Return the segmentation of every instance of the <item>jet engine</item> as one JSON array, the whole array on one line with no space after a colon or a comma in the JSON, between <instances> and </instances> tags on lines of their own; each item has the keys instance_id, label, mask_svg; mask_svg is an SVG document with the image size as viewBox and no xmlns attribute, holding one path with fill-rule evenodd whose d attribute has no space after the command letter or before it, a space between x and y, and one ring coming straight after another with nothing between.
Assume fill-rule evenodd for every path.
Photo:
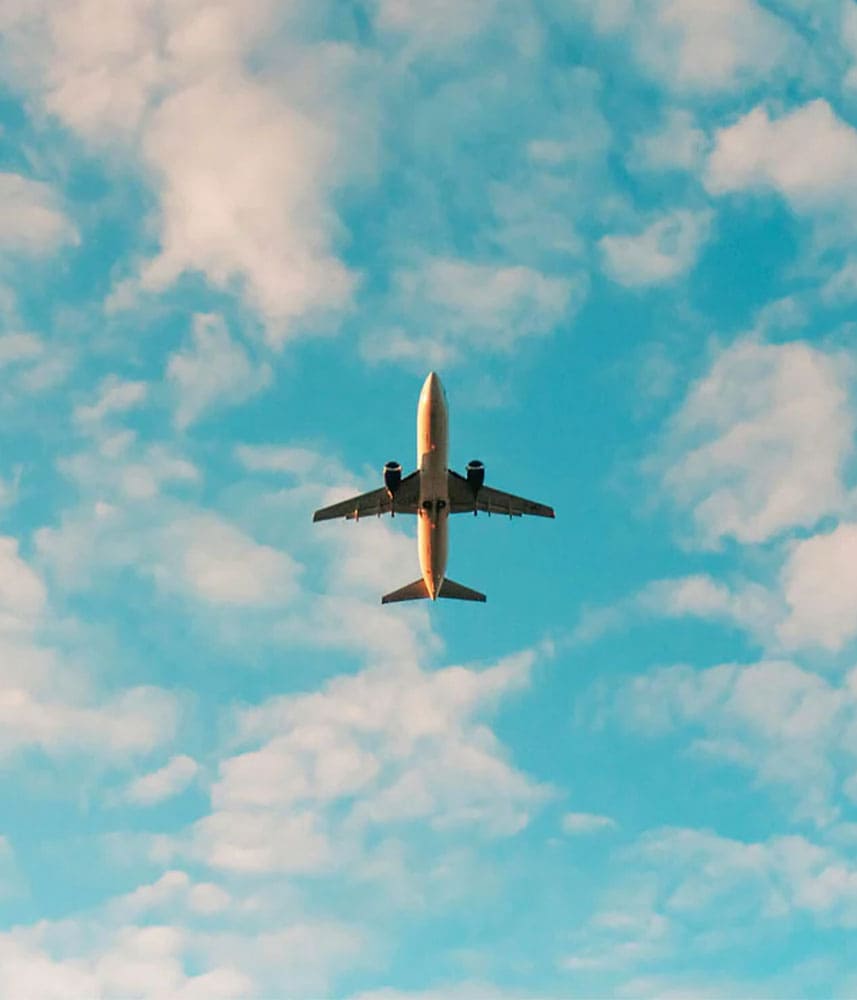
<instances>
[{"instance_id":1,"label":"jet engine","mask_svg":"<svg viewBox=\"0 0 857 1000\"><path fill-rule=\"evenodd\" d=\"M392 497L397 491L401 483L402 475L402 465L394 461L390 461L384 464L383 473L384 483L388 493Z\"/></svg>"},{"instance_id":2,"label":"jet engine","mask_svg":"<svg viewBox=\"0 0 857 1000\"><path fill-rule=\"evenodd\" d=\"M483 462L474 459L469 462L466 467L466 475L467 481L475 495L482 486L484 482L485 474L485 468Z\"/></svg>"}]
</instances>

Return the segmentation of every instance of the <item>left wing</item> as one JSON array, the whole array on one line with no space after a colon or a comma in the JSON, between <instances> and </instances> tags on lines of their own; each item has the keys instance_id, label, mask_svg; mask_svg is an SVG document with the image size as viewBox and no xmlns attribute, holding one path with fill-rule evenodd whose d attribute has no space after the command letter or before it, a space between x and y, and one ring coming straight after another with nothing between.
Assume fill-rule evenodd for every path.
<instances>
[{"instance_id":1,"label":"left wing","mask_svg":"<svg viewBox=\"0 0 857 1000\"><path fill-rule=\"evenodd\" d=\"M454 471L448 470L448 487L450 507L450 513L483 511L492 514L504 514L508 516L516 516L529 515L554 518L555 514L552 507L532 501L483 485L474 491L467 479Z\"/></svg>"},{"instance_id":2,"label":"left wing","mask_svg":"<svg viewBox=\"0 0 857 1000\"><path fill-rule=\"evenodd\" d=\"M419 493L419 470L402 479L392 499L386 486L314 511L313 522L339 518L354 519L391 513L416 514L418 509Z\"/></svg>"}]
</instances>

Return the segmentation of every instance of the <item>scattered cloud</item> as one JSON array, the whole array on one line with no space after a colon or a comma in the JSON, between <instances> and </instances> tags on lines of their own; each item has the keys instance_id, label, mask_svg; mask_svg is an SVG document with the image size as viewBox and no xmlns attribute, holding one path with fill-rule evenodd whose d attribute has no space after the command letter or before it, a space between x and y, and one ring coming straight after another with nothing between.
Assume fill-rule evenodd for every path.
<instances>
[{"instance_id":1,"label":"scattered cloud","mask_svg":"<svg viewBox=\"0 0 857 1000\"><path fill-rule=\"evenodd\" d=\"M122 380L116 376L109 376L101 384L96 402L90 405L81 405L76 408L74 414L76 420L82 424L96 425L111 415L124 413L143 404L147 398L148 388L146 382Z\"/></svg>"},{"instance_id":2,"label":"scattered cloud","mask_svg":"<svg viewBox=\"0 0 857 1000\"><path fill-rule=\"evenodd\" d=\"M235 451L236 458L247 471L254 472L264 472L295 475L304 478L323 471L325 464L321 455L311 449L276 445L238 445ZM342 470L338 466L334 469L335 475L343 475Z\"/></svg>"},{"instance_id":3,"label":"scattered cloud","mask_svg":"<svg viewBox=\"0 0 857 1000\"><path fill-rule=\"evenodd\" d=\"M472 353L483 355L508 353L528 336L546 336L560 325L569 323L587 295L587 281L581 276L573 278L548 276L528 267L479 264L453 258L435 258L414 269L399 271L395 277L394 309L409 317L423 316L416 331L402 327L388 327L368 337L363 346L364 355L371 360L398 360L426 365L450 365Z\"/></svg>"},{"instance_id":4,"label":"scattered cloud","mask_svg":"<svg viewBox=\"0 0 857 1000\"><path fill-rule=\"evenodd\" d=\"M178 592L213 606L268 607L285 603L295 594L299 564L285 552L259 543L221 516L170 501L160 501L158 509L138 518L138 503L151 503L152 493L138 490L134 502L120 506L106 504L86 505L64 519L59 527L39 529L35 540L41 558L66 585L78 591L91 585L92 571L128 567L153 580L165 593Z\"/></svg>"},{"instance_id":5,"label":"scattered cloud","mask_svg":"<svg viewBox=\"0 0 857 1000\"><path fill-rule=\"evenodd\" d=\"M19 554L19 544L15 538L0 536L0 631L21 628L31 628L45 609L47 598L47 593L44 583L38 575Z\"/></svg>"},{"instance_id":6,"label":"scattered cloud","mask_svg":"<svg viewBox=\"0 0 857 1000\"><path fill-rule=\"evenodd\" d=\"M725 920L727 914L744 921L782 918L795 910L825 917L845 929L857 925L857 870L832 850L817 845L800 836L776 836L761 842L747 842L723 837L708 831L685 829L665 829L644 835L632 852L642 859L663 868L667 881L679 873L679 880L670 887L666 905L674 913L687 914L710 907L717 900L721 905L718 909Z\"/></svg>"},{"instance_id":7,"label":"scattered cloud","mask_svg":"<svg viewBox=\"0 0 857 1000\"><path fill-rule=\"evenodd\" d=\"M562 829L564 833L573 836L594 834L616 829L618 824L610 817L602 815L585 813L566 813L562 819Z\"/></svg>"},{"instance_id":8,"label":"scattered cloud","mask_svg":"<svg viewBox=\"0 0 857 1000\"><path fill-rule=\"evenodd\" d=\"M212 407L238 404L271 385L273 374L270 365L264 363L254 364L243 347L231 338L222 317L214 315L196 315L193 322L192 344L189 348L171 355L167 364L166 377L173 384L177 397L175 420L178 427L184 429Z\"/></svg>"},{"instance_id":9,"label":"scattered cloud","mask_svg":"<svg viewBox=\"0 0 857 1000\"><path fill-rule=\"evenodd\" d=\"M655 962L660 969L677 953L690 960L704 961L749 939L758 951L787 921L802 917L818 925L849 930L857 923L857 871L845 855L797 835L776 835L756 841L726 837L709 830L669 827L644 832L636 841L617 850L611 862L614 878L603 890L601 904L589 921L571 935L574 950L561 961L562 967L577 974L625 969L649 972ZM639 979L637 993L626 983L618 995L713 998L724 994L704 988L697 994L686 983L674 990L651 989L656 980ZM783 988L802 978L799 968L789 978L764 979L742 994L783 996ZM728 981L720 979L716 989L722 989Z\"/></svg>"},{"instance_id":10,"label":"scattered cloud","mask_svg":"<svg viewBox=\"0 0 857 1000\"><path fill-rule=\"evenodd\" d=\"M783 641L792 647L820 646L836 653L857 636L857 523L840 523L834 530L793 543L783 566L780 581L789 616L780 624L779 635Z\"/></svg>"},{"instance_id":11,"label":"scattered cloud","mask_svg":"<svg viewBox=\"0 0 857 1000\"><path fill-rule=\"evenodd\" d=\"M820 98L774 118L760 105L733 124L717 131L706 171L706 186L711 193L720 195L748 190L778 192L796 213L825 219L834 226L847 225L846 233L853 234L856 204L851 180L857 167L857 130L837 116L827 101Z\"/></svg>"},{"instance_id":12,"label":"scattered cloud","mask_svg":"<svg viewBox=\"0 0 857 1000\"><path fill-rule=\"evenodd\" d=\"M188 272L200 273L217 289L238 292L265 321L271 343L279 346L308 315L334 316L348 306L358 279L334 252L341 230L331 198L347 172L362 171L366 156L341 155L350 138L362 129L358 105L349 99L349 60L346 46L302 45L296 29L280 48L289 50L288 71L251 73L249 58L289 20L300 22L299 5L287 12L268 1L175 4L143 0L106 14L94 0L42 0L5 11L3 29L12 53L8 73L66 126L100 150L117 142L143 160L158 196L155 218L160 248L112 297L113 307L129 307L138 291L161 292ZM74 237L45 188L8 174L4 229L20 244L40 251Z\"/></svg>"},{"instance_id":13,"label":"scattered cloud","mask_svg":"<svg viewBox=\"0 0 857 1000\"><path fill-rule=\"evenodd\" d=\"M635 603L641 610L668 617L695 617L732 624L747 631L764 645L770 645L784 613L782 601L773 590L759 584L744 582L731 586L706 574L698 574L685 577L653 581L636 596Z\"/></svg>"},{"instance_id":14,"label":"scattered cloud","mask_svg":"<svg viewBox=\"0 0 857 1000\"><path fill-rule=\"evenodd\" d=\"M684 666L658 668L621 684L612 707L602 706L602 720L617 719L634 730L654 735L679 731L693 736L688 746L693 753L749 769L760 785L783 791L794 805L794 817L826 826L837 817L833 794L857 751L853 735L857 720L857 702L851 680L837 686L787 660L742 665L728 664L699 670Z\"/></svg>"},{"instance_id":15,"label":"scattered cloud","mask_svg":"<svg viewBox=\"0 0 857 1000\"><path fill-rule=\"evenodd\" d=\"M237 715L237 739L255 748L224 759L212 789L213 813L196 823L185 842L175 847L215 868L235 872L331 872L347 862L354 872L367 862L365 842L372 831L393 833L414 823L444 839L466 830L489 838L517 835L552 792L509 765L500 741L481 720L501 699L526 686L537 654L528 651L484 670L453 666L430 674L406 665L370 668L356 675L337 677L316 693L278 697Z\"/></svg>"},{"instance_id":16,"label":"scattered cloud","mask_svg":"<svg viewBox=\"0 0 857 1000\"><path fill-rule=\"evenodd\" d=\"M289 600L296 592L299 564L285 552L256 542L239 529L214 514L200 514L177 519L164 528L161 543L162 562L152 570L156 578L166 588L170 588L176 576L183 586L199 598L215 604L249 606L279 605ZM170 558L168 553L175 553L177 558Z\"/></svg>"},{"instance_id":17,"label":"scattered cloud","mask_svg":"<svg viewBox=\"0 0 857 1000\"><path fill-rule=\"evenodd\" d=\"M357 279L331 251L338 227L326 197L334 182L339 140L323 121L286 104L277 92L231 70L189 85L165 99L151 119L143 141L144 154L161 186L161 252L142 269L141 284L146 291L162 291L187 271L203 272L212 285L227 291L236 284L266 322L271 343L279 345L296 322L313 313L335 314L349 305Z\"/></svg>"},{"instance_id":18,"label":"scattered cloud","mask_svg":"<svg viewBox=\"0 0 857 1000\"><path fill-rule=\"evenodd\" d=\"M754 0L723 0L714 5L704 0L611 0L607 4L596 0L578 0L578 4L588 15L597 31L607 34L620 34L626 39L640 65L662 84L673 90L690 94L729 93L754 82L767 80L778 70L784 70L795 56L799 42L786 23Z\"/></svg>"},{"instance_id":19,"label":"scattered cloud","mask_svg":"<svg viewBox=\"0 0 857 1000\"><path fill-rule=\"evenodd\" d=\"M416 0L379 0L375 16L375 23L382 31L405 35L409 43L420 49L434 50L461 43L485 30L496 15L498 6L497 0Z\"/></svg>"},{"instance_id":20,"label":"scattered cloud","mask_svg":"<svg viewBox=\"0 0 857 1000\"><path fill-rule=\"evenodd\" d=\"M194 759L186 755L178 755L171 758L167 764L155 771L136 778L129 784L124 793L124 799L129 802L145 806L157 804L183 792L195 778L199 771L199 766Z\"/></svg>"},{"instance_id":21,"label":"scattered cloud","mask_svg":"<svg viewBox=\"0 0 857 1000\"><path fill-rule=\"evenodd\" d=\"M599 242L605 271L612 279L625 286L634 288L651 286L672 280L684 274L694 266L698 258L701 247L709 236L713 217L710 211L678 210L652 223L640 233L632 235L606 235Z\"/></svg>"},{"instance_id":22,"label":"scattered cloud","mask_svg":"<svg viewBox=\"0 0 857 1000\"><path fill-rule=\"evenodd\" d=\"M11 677L0 682L0 721L3 725L0 740L0 755L6 756L31 747L51 756L86 753L103 755L105 760L123 762L129 755L144 754L168 742L174 737L179 717L179 703L174 695L155 687L135 687L99 700L83 695L65 698L45 685L44 675L36 681ZM51 677L57 677L62 669L61 661L50 650L2 641L0 649L4 656L15 658L16 665L21 666L31 661Z\"/></svg>"},{"instance_id":23,"label":"scattered cloud","mask_svg":"<svg viewBox=\"0 0 857 1000\"><path fill-rule=\"evenodd\" d=\"M65 245L78 243L78 235L75 227L66 215L56 192L47 184L12 173L0 173L0 251L38 256L51 253Z\"/></svg>"},{"instance_id":24,"label":"scattered cloud","mask_svg":"<svg viewBox=\"0 0 857 1000\"><path fill-rule=\"evenodd\" d=\"M759 543L797 526L811 526L826 514L841 509L845 499L844 466L853 449L855 417L847 392L846 369L836 356L803 342L768 344L747 337L722 350L707 373L694 384L671 425L663 484L679 505L691 510L700 544L711 547L730 537L742 543Z\"/></svg>"},{"instance_id":25,"label":"scattered cloud","mask_svg":"<svg viewBox=\"0 0 857 1000\"><path fill-rule=\"evenodd\" d=\"M668 171L672 170L695 171L702 166L708 145L707 135L696 123L693 113L684 109L672 108L666 114L659 128L652 132L636 136L626 159L629 169L636 171Z\"/></svg>"}]
</instances>

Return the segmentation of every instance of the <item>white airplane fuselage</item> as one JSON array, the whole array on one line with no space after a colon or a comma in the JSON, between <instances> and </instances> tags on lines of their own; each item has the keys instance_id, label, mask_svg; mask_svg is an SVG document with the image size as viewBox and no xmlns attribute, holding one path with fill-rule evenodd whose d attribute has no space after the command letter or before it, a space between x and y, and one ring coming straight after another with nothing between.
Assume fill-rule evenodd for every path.
<instances>
[{"instance_id":1,"label":"white airplane fuselage","mask_svg":"<svg viewBox=\"0 0 857 1000\"><path fill-rule=\"evenodd\" d=\"M436 600L445 576L448 553L448 520L449 512L448 481L448 409L444 390L437 374L432 371L425 381L419 399L417 413L417 466L420 472L420 492L418 516L418 548L421 573L431 599Z\"/></svg>"}]
</instances>

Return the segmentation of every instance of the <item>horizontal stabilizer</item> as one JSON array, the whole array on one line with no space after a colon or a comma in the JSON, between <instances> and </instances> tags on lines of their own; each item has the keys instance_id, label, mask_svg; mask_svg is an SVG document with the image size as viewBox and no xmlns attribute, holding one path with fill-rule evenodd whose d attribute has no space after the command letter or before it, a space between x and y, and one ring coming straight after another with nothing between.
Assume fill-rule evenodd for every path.
<instances>
[{"instance_id":1,"label":"horizontal stabilizer","mask_svg":"<svg viewBox=\"0 0 857 1000\"><path fill-rule=\"evenodd\" d=\"M437 597L443 598L463 600L467 601L486 602L486 596L481 593L463 586L447 578L443 581Z\"/></svg>"},{"instance_id":2,"label":"horizontal stabilizer","mask_svg":"<svg viewBox=\"0 0 857 1000\"><path fill-rule=\"evenodd\" d=\"M421 578L420 579L397 590L383 596L381 600L382 604L423 599L427 599L429 596L425 581Z\"/></svg>"}]
</instances>

